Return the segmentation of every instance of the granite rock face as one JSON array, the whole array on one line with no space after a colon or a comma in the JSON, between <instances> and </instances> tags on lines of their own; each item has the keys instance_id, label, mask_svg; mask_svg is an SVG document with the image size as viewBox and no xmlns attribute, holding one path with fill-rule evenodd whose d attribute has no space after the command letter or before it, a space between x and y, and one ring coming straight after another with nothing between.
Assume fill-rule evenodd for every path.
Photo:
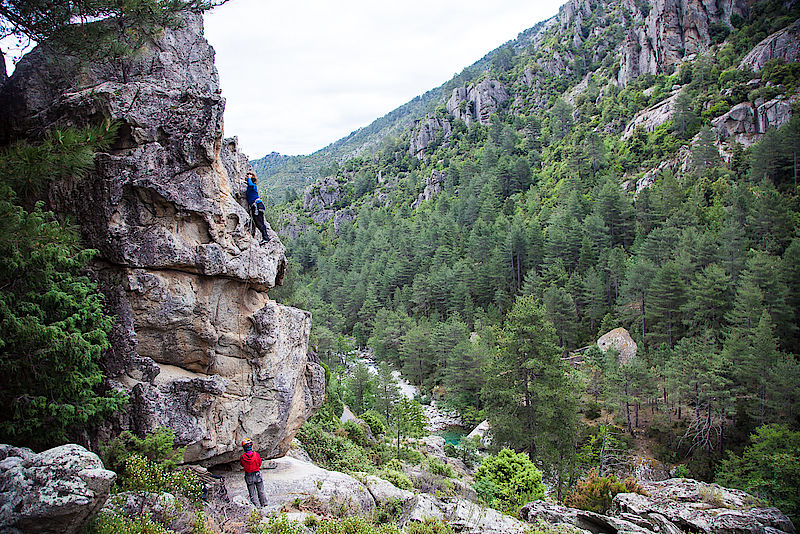
<instances>
[{"instance_id":1,"label":"granite rock face","mask_svg":"<svg viewBox=\"0 0 800 534\"><path fill-rule=\"evenodd\" d=\"M241 438L251 437L266 458L283 454L302 423L321 405L324 397L324 371L307 353L311 314L272 302L266 291L282 282L286 261L283 246L273 232L270 243L261 247L255 236L244 196L248 159L238 151L236 138L223 139L223 104L212 49L204 39L201 16L186 13L181 29L166 29L157 42L150 42L120 70L109 64L82 65L40 47L25 56L0 92L0 143L19 138L32 138L53 127L94 125L108 119L121 125L111 149L95 158L95 168L84 178L54 183L47 194L50 207L78 222L86 245L99 251L92 268L111 314L118 317L112 333L112 348L105 364L113 384L131 391L132 404L119 425L143 433L164 425L175 429L177 445L187 447L185 459L212 464L236 459Z\"/></svg>"},{"instance_id":2,"label":"granite rock face","mask_svg":"<svg viewBox=\"0 0 800 534\"><path fill-rule=\"evenodd\" d=\"M434 198L443 191L445 182L447 175L445 171L441 171L434 169L429 177L425 181L425 187L423 191L414 202L411 207L414 209L418 208L423 202Z\"/></svg>"},{"instance_id":3,"label":"granite rock face","mask_svg":"<svg viewBox=\"0 0 800 534\"><path fill-rule=\"evenodd\" d=\"M740 143L745 146L749 146L758 141L769 128L779 128L788 122L792 116L792 108L800 99L795 95L790 97L777 97L769 101L757 100L754 105L749 102L744 102L736 105L723 115L712 120L712 124L721 140L727 140Z\"/></svg>"},{"instance_id":4,"label":"granite rock face","mask_svg":"<svg viewBox=\"0 0 800 534\"><path fill-rule=\"evenodd\" d=\"M318 181L313 184L306 187L303 196L303 208L307 210L318 210L331 208L335 204L341 200L342 196L341 188L335 176L329 176Z\"/></svg>"},{"instance_id":5,"label":"granite rock face","mask_svg":"<svg viewBox=\"0 0 800 534\"><path fill-rule=\"evenodd\" d=\"M508 91L501 82L491 79L486 79L476 84L472 84L467 87L460 87L455 89L446 104L447 111L454 117L463 121L468 125L475 121L485 125L489 123L491 115L497 111L503 103L510 98Z\"/></svg>"},{"instance_id":6,"label":"granite rock face","mask_svg":"<svg viewBox=\"0 0 800 534\"><path fill-rule=\"evenodd\" d=\"M647 132L651 132L660 126L671 120L674 112L677 99L679 95L679 91L674 91L673 94L654 105L636 114L626 127L622 135L622 139L628 139L638 127Z\"/></svg>"},{"instance_id":7,"label":"granite rock face","mask_svg":"<svg viewBox=\"0 0 800 534\"><path fill-rule=\"evenodd\" d=\"M10 445L0 445L0 531L11 533L28 533L32 534L57 532L68 534L80 532L90 517L103 506L116 479L116 473L105 469L98 456L78 445L68 444L36 454L28 449L16 448Z\"/></svg>"},{"instance_id":8,"label":"granite rock face","mask_svg":"<svg viewBox=\"0 0 800 534\"><path fill-rule=\"evenodd\" d=\"M535 500L520 509L520 517L530 522L540 521L551 526L565 525L595 534L625 532L644 534L677 534L691 531L705 534L782 533L795 534L795 529L789 518L775 508L762 508L752 507L758 500L746 493L688 479L671 479L658 482L644 482L642 486L647 495L632 493L620 493L614 497L611 510L605 515Z\"/></svg>"},{"instance_id":9,"label":"granite rock face","mask_svg":"<svg viewBox=\"0 0 800 534\"><path fill-rule=\"evenodd\" d=\"M769 36L763 40L741 60L739 67L741 69L751 68L756 73L760 72L769 60L774 59L781 59L788 63L800 61L800 20L793 22L792 25Z\"/></svg>"},{"instance_id":10,"label":"granite rock face","mask_svg":"<svg viewBox=\"0 0 800 534\"><path fill-rule=\"evenodd\" d=\"M425 153L428 147L435 143L445 141L451 137L452 133L452 127L449 120L446 118L434 116L429 116L417 123L412 131L409 147L409 154L417 159L424 160L426 155Z\"/></svg>"},{"instance_id":11,"label":"granite rock face","mask_svg":"<svg viewBox=\"0 0 800 534\"><path fill-rule=\"evenodd\" d=\"M617 82L624 86L632 79L644 73L670 72L686 58L705 53L711 44L711 29L714 24L728 24L733 13L744 15L748 7L747 0L656 0L647 3L648 13L643 12L634 0L623 0L623 4L629 12L634 14L635 27L628 31L623 48Z\"/></svg>"}]
</instances>

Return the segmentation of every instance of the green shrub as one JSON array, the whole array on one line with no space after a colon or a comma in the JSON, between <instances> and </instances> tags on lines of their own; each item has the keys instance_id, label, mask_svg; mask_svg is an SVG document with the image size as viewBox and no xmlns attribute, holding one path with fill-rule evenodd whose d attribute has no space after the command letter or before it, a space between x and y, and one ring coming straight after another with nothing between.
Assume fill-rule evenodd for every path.
<instances>
[{"instance_id":1,"label":"green shrub","mask_svg":"<svg viewBox=\"0 0 800 534\"><path fill-rule=\"evenodd\" d=\"M409 523L404 530L405 534L453 534L453 529L447 524L437 519L427 518L422 522Z\"/></svg>"},{"instance_id":2,"label":"green shrub","mask_svg":"<svg viewBox=\"0 0 800 534\"><path fill-rule=\"evenodd\" d=\"M451 478L455 476L452 466L436 458L432 457L428 459L427 464L428 470L433 474L446 477Z\"/></svg>"},{"instance_id":3,"label":"green shrub","mask_svg":"<svg viewBox=\"0 0 800 534\"><path fill-rule=\"evenodd\" d=\"M678 478L689 478L689 472L688 467L684 464L679 464L676 468L675 476Z\"/></svg>"},{"instance_id":4,"label":"green shrub","mask_svg":"<svg viewBox=\"0 0 800 534\"><path fill-rule=\"evenodd\" d=\"M492 485L484 483L480 486L483 493L484 502L505 512L515 513L518 508L528 502L544 497L545 487L542 481L542 475L525 453L516 453L509 449L503 449L497 455L485 458L477 470L474 476L476 484L488 480Z\"/></svg>"},{"instance_id":5,"label":"green shrub","mask_svg":"<svg viewBox=\"0 0 800 534\"><path fill-rule=\"evenodd\" d=\"M86 534L174 534L173 531L168 529L159 523L153 521L149 514L142 515L134 519L128 519L114 512L106 511L102 511L89 521L85 531Z\"/></svg>"},{"instance_id":6,"label":"green shrub","mask_svg":"<svg viewBox=\"0 0 800 534\"><path fill-rule=\"evenodd\" d=\"M377 437L381 435L385 432L385 424L382 416L373 410L369 410L361 415L361 419L365 421L370 428L371 431L374 436Z\"/></svg>"},{"instance_id":7,"label":"green shrub","mask_svg":"<svg viewBox=\"0 0 800 534\"><path fill-rule=\"evenodd\" d=\"M757 497L764 498L789 516L796 524L800 519L800 486L797 482L800 478L800 432L790 430L786 425L771 424L759 427L750 437L750 443L739 456L730 453L719 465L716 475L716 482L725 486L737 488L753 493Z\"/></svg>"},{"instance_id":8,"label":"green shrub","mask_svg":"<svg viewBox=\"0 0 800 534\"><path fill-rule=\"evenodd\" d=\"M356 515L352 515L347 517L336 519L327 519L319 521L315 526L314 534L401 534L401 532L396 526L387 524L378 526L374 525L367 519L361 516Z\"/></svg>"},{"instance_id":9,"label":"green shrub","mask_svg":"<svg viewBox=\"0 0 800 534\"><path fill-rule=\"evenodd\" d=\"M592 469L585 478L579 481L574 491L566 499L564 503L568 506L598 513L606 513L610 508L614 496L619 493L636 493L645 494L640 485L631 477L620 483L613 474L600 477L596 469Z\"/></svg>"},{"instance_id":10,"label":"green shrub","mask_svg":"<svg viewBox=\"0 0 800 534\"><path fill-rule=\"evenodd\" d=\"M401 489L408 490L413 489L413 485L409 477L399 470L391 469L383 469L380 473L380 477L390 482L395 486Z\"/></svg>"},{"instance_id":11,"label":"green shrub","mask_svg":"<svg viewBox=\"0 0 800 534\"><path fill-rule=\"evenodd\" d=\"M344 422L342 426L347 434L347 436L352 442L361 447L366 447L367 445L366 434L359 424L353 420L349 420Z\"/></svg>"},{"instance_id":12,"label":"green shrub","mask_svg":"<svg viewBox=\"0 0 800 534\"><path fill-rule=\"evenodd\" d=\"M327 469L348 472L374 472L375 470L367 455L365 450L346 438L329 433L318 426L306 422L300 429L297 436L306 451L314 462Z\"/></svg>"},{"instance_id":13,"label":"green shrub","mask_svg":"<svg viewBox=\"0 0 800 534\"><path fill-rule=\"evenodd\" d=\"M174 469L183 457L184 448L174 449L174 430L162 427L141 439L129 431L125 431L104 445L100 447L101 451L100 455L106 468L123 475L125 463L130 455L137 454L169 470Z\"/></svg>"},{"instance_id":14,"label":"green shrub","mask_svg":"<svg viewBox=\"0 0 800 534\"><path fill-rule=\"evenodd\" d=\"M281 515L271 517L263 524L258 524L256 520L252 522L257 524L251 526L252 530L261 534L305 534L306 531L304 527L300 522L290 519L284 514L279 514Z\"/></svg>"},{"instance_id":15,"label":"green shrub","mask_svg":"<svg viewBox=\"0 0 800 534\"><path fill-rule=\"evenodd\" d=\"M170 493L183 496L194 502L199 502L202 494L202 486L195 474L187 470L168 470L161 464L156 463L136 453L127 456L124 468L124 475L117 479L116 488L121 491L145 491L157 493Z\"/></svg>"}]
</instances>

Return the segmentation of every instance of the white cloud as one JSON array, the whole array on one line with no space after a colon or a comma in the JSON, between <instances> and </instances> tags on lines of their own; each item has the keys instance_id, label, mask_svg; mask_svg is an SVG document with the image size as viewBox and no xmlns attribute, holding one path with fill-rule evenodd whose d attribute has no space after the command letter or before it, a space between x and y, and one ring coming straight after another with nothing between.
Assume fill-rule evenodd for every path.
<instances>
[{"instance_id":1,"label":"white cloud","mask_svg":"<svg viewBox=\"0 0 800 534\"><path fill-rule=\"evenodd\" d=\"M223 94L227 101L225 124L226 135L238 135L242 149L252 157L260 157L274 150L286 154L311 153L365 125L428 90L438 86L494 48L516 37L518 33L555 14L561 0L500 0L493 2L466 0L408 0L401 2L299 0L277 3L260 0L234 0L206 14L206 37L216 50Z\"/></svg>"}]
</instances>

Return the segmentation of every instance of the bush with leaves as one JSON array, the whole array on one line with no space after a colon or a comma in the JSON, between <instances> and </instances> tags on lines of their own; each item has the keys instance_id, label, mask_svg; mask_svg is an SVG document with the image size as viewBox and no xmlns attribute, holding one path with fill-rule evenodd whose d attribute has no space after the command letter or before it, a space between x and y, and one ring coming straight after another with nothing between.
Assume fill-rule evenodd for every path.
<instances>
[{"instance_id":1,"label":"bush with leaves","mask_svg":"<svg viewBox=\"0 0 800 534\"><path fill-rule=\"evenodd\" d=\"M348 437L353 443L361 447L366 447L367 443L366 434L363 428L354 420L348 420L343 423L342 426Z\"/></svg>"},{"instance_id":2,"label":"bush with leaves","mask_svg":"<svg viewBox=\"0 0 800 534\"><path fill-rule=\"evenodd\" d=\"M373 472L374 468L364 449L358 446L349 439L329 433L319 426L306 422L300 429L297 436L306 451L314 462L327 469L348 472Z\"/></svg>"},{"instance_id":3,"label":"bush with leaves","mask_svg":"<svg viewBox=\"0 0 800 534\"><path fill-rule=\"evenodd\" d=\"M137 454L169 470L174 469L183 458L184 448L174 448L174 430L164 427L160 427L156 431L141 438L126 430L101 447L101 457L105 467L122 475L127 458L133 454Z\"/></svg>"},{"instance_id":4,"label":"bush with leaves","mask_svg":"<svg viewBox=\"0 0 800 534\"><path fill-rule=\"evenodd\" d=\"M138 454L132 454L126 458L123 478L117 481L117 488L121 491L144 491L156 493L169 493L185 497L195 503L199 502L202 494L202 485L195 474L187 470L167 470L164 466L150 460Z\"/></svg>"},{"instance_id":5,"label":"bush with leaves","mask_svg":"<svg viewBox=\"0 0 800 534\"><path fill-rule=\"evenodd\" d=\"M542 481L542 473L531 461L526 453L517 453L507 448L502 450L496 455L485 458L475 473L476 490L482 495L482 499L486 504L503 511L513 513L521 506L531 501L543 498L545 493L545 486Z\"/></svg>"},{"instance_id":6,"label":"bush with leaves","mask_svg":"<svg viewBox=\"0 0 800 534\"><path fill-rule=\"evenodd\" d=\"M173 534L173 531L167 528L163 525L153 520L149 514L141 515L135 518L129 519L115 512L104 510L91 519L85 529L85 534Z\"/></svg>"},{"instance_id":7,"label":"bush with leaves","mask_svg":"<svg viewBox=\"0 0 800 534\"><path fill-rule=\"evenodd\" d=\"M565 500L565 505L598 513L605 513L610 509L614 495L620 493L634 493L645 494L644 489L631 477L620 483L612 473L607 476L600 476L596 469L592 469L585 478L579 481L575 489Z\"/></svg>"},{"instance_id":8,"label":"bush with leaves","mask_svg":"<svg viewBox=\"0 0 800 534\"><path fill-rule=\"evenodd\" d=\"M42 144L15 143L0 153L0 404L5 408L0 416L0 441L31 447L38 450L60 444L70 439L72 430L96 424L125 404L127 396L121 392L102 389L103 374L99 363L101 356L110 346L108 338L113 319L104 312L103 298L96 285L83 272L95 251L82 249L78 233L73 227L60 221L39 202L29 211L22 207L52 179L71 177L79 179L91 164L95 150L106 147L113 136L113 127L107 123L101 128L51 133Z\"/></svg>"},{"instance_id":9,"label":"bush with leaves","mask_svg":"<svg viewBox=\"0 0 800 534\"><path fill-rule=\"evenodd\" d=\"M428 470L433 474L449 478L451 478L455 476L452 466L434 457L429 457L427 463Z\"/></svg>"},{"instance_id":10,"label":"bush with leaves","mask_svg":"<svg viewBox=\"0 0 800 534\"><path fill-rule=\"evenodd\" d=\"M386 428L383 417L377 412L373 410L368 410L359 417L369 426L373 436L377 437L384 433Z\"/></svg>"},{"instance_id":11,"label":"bush with leaves","mask_svg":"<svg viewBox=\"0 0 800 534\"><path fill-rule=\"evenodd\" d=\"M716 474L716 482L729 487L739 488L766 499L785 513L796 523L800 520L800 450L800 432L791 430L785 425L771 424L759 427L750 437L750 443L739 456L729 452L726 459L722 460Z\"/></svg>"}]
</instances>

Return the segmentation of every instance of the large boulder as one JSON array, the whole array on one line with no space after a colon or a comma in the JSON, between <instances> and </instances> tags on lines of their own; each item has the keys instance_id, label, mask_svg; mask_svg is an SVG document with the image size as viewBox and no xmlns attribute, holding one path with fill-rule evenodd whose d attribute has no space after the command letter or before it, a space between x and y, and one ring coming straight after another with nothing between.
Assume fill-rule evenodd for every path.
<instances>
[{"instance_id":1,"label":"large boulder","mask_svg":"<svg viewBox=\"0 0 800 534\"><path fill-rule=\"evenodd\" d=\"M372 494L363 483L346 474L321 468L313 464L286 456L273 460L274 468L262 468L261 472L266 496L268 500L266 507L273 512L299 504L300 508L313 508L325 513L340 512L344 510L349 513L368 515L375 511L376 505ZM248 494L244 479L244 475L241 471L224 475L228 493L235 501L248 502Z\"/></svg>"},{"instance_id":2,"label":"large boulder","mask_svg":"<svg viewBox=\"0 0 800 534\"><path fill-rule=\"evenodd\" d=\"M36 454L28 449L16 448L10 445L0 445L0 532L33 534L57 532L67 534L79 533L89 518L103 506L116 479L116 473L105 469L97 455L78 445L68 444Z\"/></svg>"},{"instance_id":3,"label":"large boulder","mask_svg":"<svg viewBox=\"0 0 800 534\"><path fill-rule=\"evenodd\" d=\"M176 430L176 445L187 447L185 459L213 464L237 459L240 439L251 436L264 457L282 456L302 423L315 412L324 399L324 369L307 353L311 314L272 302L266 291L282 282L286 263L284 248L273 231L270 243L261 247L254 234L245 199L247 157L239 152L236 138L223 139L223 103L212 50L204 38L201 15L186 13L181 28L165 30L160 37L123 62L82 63L40 45L20 61L12 77L0 89L0 143L35 138L51 128L97 124L109 119L120 126L112 148L96 157L94 168L85 177L53 183L46 194L49 207L79 223L85 245L99 250L91 269L105 296L109 312L117 318L111 334L112 347L104 364L113 386L130 391L132 402L118 425L142 433L164 425Z\"/></svg>"},{"instance_id":4,"label":"large boulder","mask_svg":"<svg viewBox=\"0 0 800 534\"><path fill-rule=\"evenodd\" d=\"M637 345L626 329L620 327L609 332L600 337L597 342L597 346L604 352L613 349L617 350L619 363L623 365L629 363L635 358L637 351Z\"/></svg>"}]
</instances>

